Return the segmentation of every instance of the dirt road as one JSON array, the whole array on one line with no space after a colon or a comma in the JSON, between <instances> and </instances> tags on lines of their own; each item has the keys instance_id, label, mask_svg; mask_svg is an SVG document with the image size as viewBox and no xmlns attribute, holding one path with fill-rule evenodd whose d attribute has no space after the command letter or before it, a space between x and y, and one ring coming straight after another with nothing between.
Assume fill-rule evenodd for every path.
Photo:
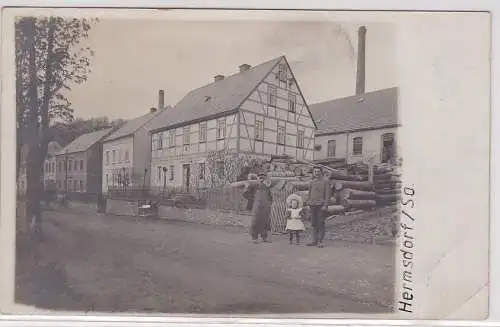
<instances>
[{"instance_id":1,"label":"dirt road","mask_svg":"<svg viewBox=\"0 0 500 327\"><path fill-rule=\"evenodd\" d=\"M115 312L210 313L336 313L341 312L378 313L390 311L393 291L393 246L340 242L327 242L323 249L288 244L286 236L274 236L272 244L252 244L245 230L232 227L217 227L166 221L147 221L130 218L50 212L45 215L45 241L34 250L28 250L21 237L18 241L17 288L16 297L18 302L53 309ZM36 253L35 257L27 253Z\"/></svg>"}]
</instances>

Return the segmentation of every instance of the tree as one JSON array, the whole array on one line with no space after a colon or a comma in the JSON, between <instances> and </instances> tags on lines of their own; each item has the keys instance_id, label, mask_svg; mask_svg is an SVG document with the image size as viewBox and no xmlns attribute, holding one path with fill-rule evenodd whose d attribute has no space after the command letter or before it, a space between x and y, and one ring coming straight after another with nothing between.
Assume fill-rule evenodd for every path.
<instances>
[{"instance_id":1,"label":"tree","mask_svg":"<svg viewBox=\"0 0 500 327\"><path fill-rule=\"evenodd\" d=\"M56 121L67 121L73 119L73 111L69 100L66 95L73 85L85 82L90 71L90 59L94 54L90 48L81 46L79 42L88 37L88 33L94 21L87 19L52 17L24 17L17 20L15 25L16 47L16 88L17 130L17 170L19 171L19 163L21 145L26 142L29 146L27 184L27 215L37 227L41 227L41 216L39 198L42 188L43 162L47 152L50 123Z\"/></svg>"},{"instance_id":2,"label":"tree","mask_svg":"<svg viewBox=\"0 0 500 327\"><path fill-rule=\"evenodd\" d=\"M68 122L57 122L51 125L51 129L56 133L63 139L65 143L69 143L79 136L86 133L92 132L106 128L117 128L122 126L126 121L122 119L109 120L107 117L98 117L96 118L91 118L87 119L77 118L72 120Z\"/></svg>"}]
</instances>

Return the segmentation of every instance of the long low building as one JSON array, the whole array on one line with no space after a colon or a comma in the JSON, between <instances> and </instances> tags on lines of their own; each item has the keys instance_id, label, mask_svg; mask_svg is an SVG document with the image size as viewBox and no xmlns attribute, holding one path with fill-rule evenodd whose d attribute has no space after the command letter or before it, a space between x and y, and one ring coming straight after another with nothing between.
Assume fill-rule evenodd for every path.
<instances>
[{"instance_id":1,"label":"long low building","mask_svg":"<svg viewBox=\"0 0 500 327\"><path fill-rule=\"evenodd\" d=\"M394 87L315 104L309 106L318 127L316 134L316 145L315 160L320 160L324 162L343 160L348 164L363 161L371 160L375 163L387 163L397 159L397 132L400 125L398 118L398 88Z\"/></svg>"},{"instance_id":2,"label":"long low building","mask_svg":"<svg viewBox=\"0 0 500 327\"><path fill-rule=\"evenodd\" d=\"M107 128L101 130L81 135L74 140L58 152L56 156L57 168L56 176L57 182L56 186L58 191L65 192L87 193L96 194L100 193L102 182L102 145L101 140L112 132L113 128Z\"/></svg>"}]
</instances>

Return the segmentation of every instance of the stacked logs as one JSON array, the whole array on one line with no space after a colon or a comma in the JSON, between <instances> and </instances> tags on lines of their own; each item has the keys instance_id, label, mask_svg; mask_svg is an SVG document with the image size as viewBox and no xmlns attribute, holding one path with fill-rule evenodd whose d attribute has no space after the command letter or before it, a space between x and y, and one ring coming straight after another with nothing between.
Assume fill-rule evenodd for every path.
<instances>
[{"instance_id":1,"label":"stacked logs","mask_svg":"<svg viewBox=\"0 0 500 327\"><path fill-rule=\"evenodd\" d=\"M402 184L400 179L401 175L394 166L384 164L381 165L374 165L373 168L372 178L373 182L373 190L375 193L375 197L376 205L379 206L389 205L400 201L401 189ZM350 167L350 173L360 177L368 181L370 173L368 165L359 163Z\"/></svg>"},{"instance_id":2,"label":"stacked logs","mask_svg":"<svg viewBox=\"0 0 500 327\"><path fill-rule=\"evenodd\" d=\"M349 211L362 210L371 210L376 207L389 205L399 201L401 183L399 174L393 170L395 168L387 165L374 165L370 168L367 164L359 163L349 167L345 170L331 169L325 171L329 176L332 186L332 195L328 211L331 215L344 213ZM302 197L306 203L310 184L312 180L311 169L305 169L302 162L296 163L291 162L285 158L282 160L275 160L285 163L284 168L279 171L268 171L268 177L271 182L271 188L278 190L285 190L291 193L295 193ZM252 180L246 180L237 182L232 184L233 187L246 187L259 182ZM296 174L298 166L302 170L303 174Z\"/></svg>"}]
</instances>

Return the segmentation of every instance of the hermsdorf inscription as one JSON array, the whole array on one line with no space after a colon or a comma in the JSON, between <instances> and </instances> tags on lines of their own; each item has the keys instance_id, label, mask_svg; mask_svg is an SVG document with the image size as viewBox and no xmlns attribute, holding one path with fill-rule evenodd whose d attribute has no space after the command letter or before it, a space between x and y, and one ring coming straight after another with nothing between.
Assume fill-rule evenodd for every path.
<instances>
[{"instance_id":1,"label":"hermsdorf inscription","mask_svg":"<svg viewBox=\"0 0 500 327\"><path fill-rule=\"evenodd\" d=\"M401 211L400 234L400 258L402 266L401 276L402 280L398 304L398 310L403 312L412 313L414 309L413 308L415 296L414 283L414 268L415 226L415 216L413 212L415 205L415 187L405 186L403 189L403 196L401 200Z\"/></svg>"}]
</instances>

